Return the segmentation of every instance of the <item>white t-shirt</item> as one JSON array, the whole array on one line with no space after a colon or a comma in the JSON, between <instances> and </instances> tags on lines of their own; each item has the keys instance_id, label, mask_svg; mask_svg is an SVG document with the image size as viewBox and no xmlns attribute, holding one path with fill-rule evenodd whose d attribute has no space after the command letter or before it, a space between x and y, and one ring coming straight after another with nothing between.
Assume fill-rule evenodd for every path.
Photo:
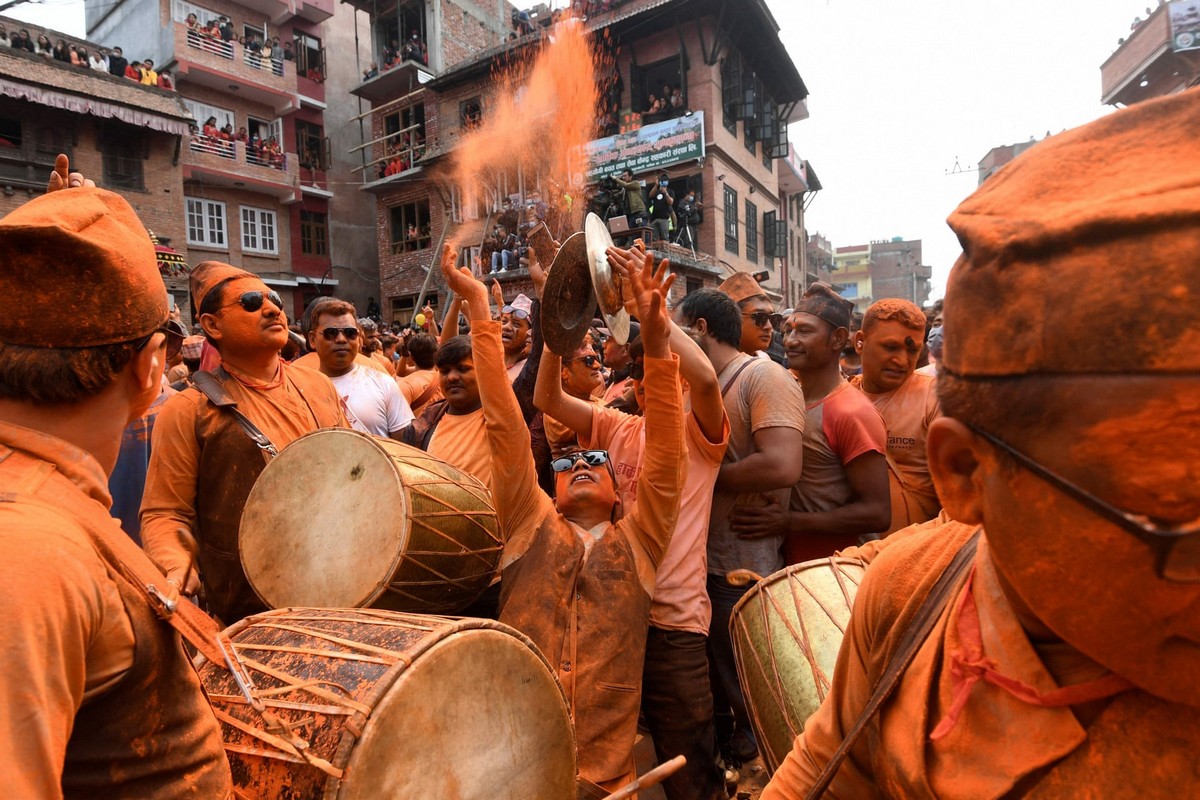
<instances>
[{"instance_id":1,"label":"white t-shirt","mask_svg":"<svg viewBox=\"0 0 1200 800\"><path fill-rule=\"evenodd\" d=\"M331 378L345 409L346 417L354 429L377 436L385 437L407 426L415 419L410 407L404 398L395 379L385 373L356 364L351 371L341 376Z\"/></svg>"}]
</instances>

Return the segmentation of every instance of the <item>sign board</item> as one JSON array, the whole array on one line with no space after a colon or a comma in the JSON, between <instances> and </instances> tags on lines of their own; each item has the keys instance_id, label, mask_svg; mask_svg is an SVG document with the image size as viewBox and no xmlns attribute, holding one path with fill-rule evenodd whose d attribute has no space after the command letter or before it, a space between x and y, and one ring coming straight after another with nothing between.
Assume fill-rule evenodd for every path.
<instances>
[{"instance_id":1,"label":"sign board","mask_svg":"<svg viewBox=\"0 0 1200 800\"><path fill-rule=\"evenodd\" d=\"M690 115L642 126L639 130L591 141L586 145L588 162L587 181L594 182L603 177L615 175L628 168L635 174L657 170L686 161L701 159L705 156L704 112L696 112Z\"/></svg>"},{"instance_id":2,"label":"sign board","mask_svg":"<svg viewBox=\"0 0 1200 800\"><path fill-rule=\"evenodd\" d=\"M1176 52L1200 50L1200 0L1173 0L1168 5L1172 48Z\"/></svg>"}]
</instances>

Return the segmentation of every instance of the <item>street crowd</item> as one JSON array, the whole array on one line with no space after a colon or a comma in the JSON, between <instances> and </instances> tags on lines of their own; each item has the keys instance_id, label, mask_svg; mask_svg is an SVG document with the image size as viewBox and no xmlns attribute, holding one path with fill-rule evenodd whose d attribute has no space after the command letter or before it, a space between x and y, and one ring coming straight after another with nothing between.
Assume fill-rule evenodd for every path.
<instances>
[{"instance_id":1,"label":"street crowd","mask_svg":"<svg viewBox=\"0 0 1200 800\"><path fill-rule=\"evenodd\" d=\"M404 442L458 467L489 488L505 544L496 583L466 614L500 619L532 639L558 677L574 720L580 777L610 792L632 781L639 714L661 762L682 753L688 762L663 784L670 800L722 798L760 747L739 679L729 623L749 587L728 580L736 570L767 578L786 566L839 555L868 565L826 694L762 798L841 797L1171 797L1199 785L1200 519L1196 245L1200 245L1200 95L1195 90L1113 114L1037 145L963 202L948 220L964 250L950 277L944 305L925 312L907 300L881 299L858 311L831 286L813 283L792 308L781 309L747 272L678 297L670 268L637 244L605 253L622 284L629 339L598 317L572 352L554 353L567 321L542 316L551 274L572 268L537 221L525 256L534 295L508 297L446 246L439 271L454 299L439 322L427 306L420 329L383 335L344 299L317 297L291 332L281 298L254 273L213 261L194 267L190 288L201 332L189 336L170 315L145 230L129 206L59 163L48 193L0 219L0 487L0 590L11 613L1 617L0 737L13 796L226 797L231 788L217 724L177 644L198 599L225 626L266 609L238 564L237 523L265 458L241 417L279 450L309 431L338 426ZM69 293L76 324L58 323Z\"/></svg>"}]
</instances>

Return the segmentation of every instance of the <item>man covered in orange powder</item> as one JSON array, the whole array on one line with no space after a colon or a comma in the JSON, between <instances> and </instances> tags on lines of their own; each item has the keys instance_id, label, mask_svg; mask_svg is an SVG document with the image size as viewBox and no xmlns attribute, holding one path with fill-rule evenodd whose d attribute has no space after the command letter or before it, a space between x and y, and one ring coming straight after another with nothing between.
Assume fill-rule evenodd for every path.
<instances>
[{"instance_id":1,"label":"man covered in orange powder","mask_svg":"<svg viewBox=\"0 0 1200 800\"><path fill-rule=\"evenodd\" d=\"M914 372L924 343L925 321L923 313L911 302L894 298L878 300L867 309L860 331L854 335L855 348L862 358L862 374L852 378L851 383L861 388L883 417L887 430L887 457L891 490L892 518L888 533L931 519L938 514L941 504L931 477L926 454L926 440L930 423L940 415L934 377Z\"/></svg>"},{"instance_id":2,"label":"man covered in orange powder","mask_svg":"<svg viewBox=\"0 0 1200 800\"><path fill-rule=\"evenodd\" d=\"M228 624L265 608L249 585L238 556L239 523L247 496L266 464L267 451L247 434L230 408L219 406L194 386L169 399L158 416L152 442L152 453L141 511L142 537L147 552L173 582L190 595L202 586L210 611ZM191 273L191 291L204 334L220 353L222 365L211 373L217 385L278 451L303 434L325 427L347 427L340 397L329 379L319 372L283 363L278 352L288 340L288 328L280 297L253 274L220 262L202 262Z\"/></svg>"},{"instance_id":3,"label":"man covered in orange powder","mask_svg":"<svg viewBox=\"0 0 1200 800\"><path fill-rule=\"evenodd\" d=\"M121 799L230 798L232 787L218 726L176 632L160 617L179 596L110 515L107 476L116 463L124 426L142 415L159 393L167 353L167 297L148 233L126 201L69 171L67 156L59 156L49 195L29 201L0 220L0 534L0 766L6 798L100 797ZM63 325L62 309L71 307L71 324Z\"/></svg>"},{"instance_id":4,"label":"man covered in orange powder","mask_svg":"<svg viewBox=\"0 0 1200 800\"><path fill-rule=\"evenodd\" d=\"M554 460L557 499L553 501L539 488L525 421L507 378L499 323L489 319L486 289L465 268L455 269L455 251L445 248L442 265L449 287L467 301L471 313L474 360L493 462L508 462L507 475L493 486L493 497L506 540L502 560L501 619L530 637L553 666L565 691L575 724L580 776L610 791L631 780L644 648L655 576L678 518L686 468L678 360L671 355L665 297L670 284L663 271L653 274L631 273L645 347L646 447L635 507L622 517L616 477L605 450L578 451Z\"/></svg>"},{"instance_id":5,"label":"man covered in orange powder","mask_svg":"<svg viewBox=\"0 0 1200 800\"><path fill-rule=\"evenodd\" d=\"M879 553L862 582L828 695L768 787L762 800L807 797L828 763L834 779L827 797L1052 798L1171 798L1192 794L1200 783L1200 459L1200 287L1193 256L1200 248L1200 92L1194 90L1123 110L1040 143L988 181L948 219L964 250L948 281L944 349L938 389L946 416L931 424L929 463L950 517L979 527L976 539L935 528L898 539ZM903 670L901 638L922 619L933 627ZM863 714L878 680L899 674L898 686L876 714ZM849 731L865 730L848 744L849 757L838 765L830 759ZM942 573L948 590L941 603L924 604Z\"/></svg>"}]
</instances>

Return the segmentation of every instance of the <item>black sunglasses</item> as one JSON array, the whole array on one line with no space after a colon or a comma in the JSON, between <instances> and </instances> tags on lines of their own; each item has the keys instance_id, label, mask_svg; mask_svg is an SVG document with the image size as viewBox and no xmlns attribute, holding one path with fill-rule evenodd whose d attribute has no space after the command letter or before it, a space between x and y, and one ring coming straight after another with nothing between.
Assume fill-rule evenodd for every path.
<instances>
[{"instance_id":1,"label":"black sunglasses","mask_svg":"<svg viewBox=\"0 0 1200 800\"><path fill-rule=\"evenodd\" d=\"M772 322L773 313L765 311L758 311L756 312L743 312L742 316L751 320L758 328L767 328Z\"/></svg>"},{"instance_id":2,"label":"black sunglasses","mask_svg":"<svg viewBox=\"0 0 1200 800\"><path fill-rule=\"evenodd\" d=\"M599 357L595 355L589 355L577 358L565 359L563 363L570 363L580 361L584 363L589 368L593 368L600 365L601 361Z\"/></svg>"},{"instance_id":3,"label":"black sunglasses","mask_svg":"<svg viewBox=\"0 0 1200 800\"><path fill-rule=\"evenodd\" d=\"M327 327L320 330L321 334L326 341L332 342L336 340L339 334L344 336L349 341L355 341L359 335L359 329L356 327L348 327L344 328L334 327Z\"/></svg>"},{"instance_id":4,"label":"black sunglasses","mask_svg":"<svg viewBox=\"0 0 1200 800\"><path fill-rule=\"evenodd\" d=\"M593 467L605 465L609 459L609 452L602 450L589 450L575 452L551 461L551 468L556 474L572 469L577 461L581 459L589 466Z\"/></svg>"},{"instance_id":5,"label":"black sunglasses","mask_svg":"<svg viewBox=\"0 0 1200 800\"><path fill-rule=\"evenodd\" d=\"M644 364L640 362L634 362L630 364L629 373L629 377L634 380L643 380L645 372Z\"/></svg>"},{"instance_id":6,"label":"black sunglasses","mask_svg":"<svg viewBox=\"0 0 1200 800\"><path fill-rule=\"evenodd\" d=\"M280 295L274 291L263 292L255 290L243 293L235 300L221 307L223 309L238 304L248 313L253 313L259 311L262 307L265 300L270 300L278 309L283 310L283 304Z\"/></svg>"},{"instance_id":7,"label":"black sunglasses","mask_svg":"<svg viewBox=\"0 0 1200 800\"><path fill-rule=\"evenodd\" d=\"M1183 583L1200 583L1200 519L1172 528L1164 528L1155 524L1147 517L1120 509L1095 496L993 435L967 422L966 427L1014 459L1019 464L1047 483L1068 495L1090 510L1150 545L1155 555L1157 576L1167 581Z\"/></svg>"},{"instance_id":8,"label":"black sunglasses","mask_svg":"<svg viewBox=\"0 0 1200 800\"><path fill-rule=\"evenodd\" d=\"M530 316L529 312L523 309L517 308L513 306L507 305L501 309L501 314L510 314L521 320L529 320Z\"/></svg>"},{"instance_id":9,"label":"black sunglasses","mask_svg":"<svg viewBox=\"0 0 1200 800\"><path fill-rule=\"evenodd\" d=\"M156 333L164 333L166 341L166 352L168 360L177 356L181 350L183 340L187 334L183 324L173 319L168 319L164 323L144 337L135 342L134 346L136 351L140 351L146 346Z\"/></svg>"}]
</instances>

